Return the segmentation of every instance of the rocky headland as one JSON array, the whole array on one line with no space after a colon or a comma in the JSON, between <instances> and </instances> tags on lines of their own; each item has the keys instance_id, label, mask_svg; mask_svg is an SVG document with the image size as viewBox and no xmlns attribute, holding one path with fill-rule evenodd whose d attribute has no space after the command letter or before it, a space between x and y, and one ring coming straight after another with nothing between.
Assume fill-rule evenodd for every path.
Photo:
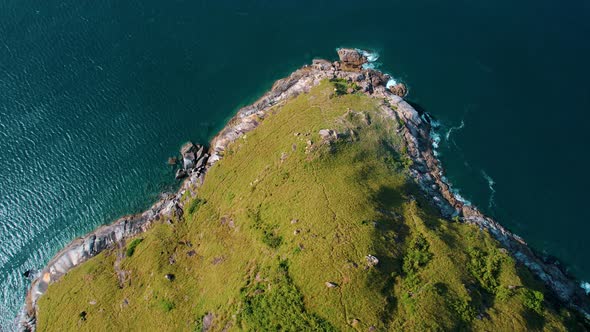
<instances>
[{"instance_id":1,"label":"rocky headland","mask_svg":"<svg viewBox=\"0 0 590 332\"><path fill-rule=\"evenodd\" d=\"M290 76L275 82L271 90L253 104L240 109L227 125L211 142L208 150L203 146L188 143L181 148L182 166L176 173L176 179L186 178L176 194L163 194L161 200L141 214L123 217L109 225L102 226L93 232L75 240L55 255L32 283L26 299L21 328L25 330L34 330L38 299L45 293L49 285L57 281L70 270L105 250L123 245L127 239L145 231L155 222L171 222L182 219L186 195L195 196L208 169L223 157L229 144L256 128L272 108L300 94L305 93L325 79L341 79L355 84L362 93L381 100L381 111L398 124L398 133L402 134L411 160L410 173L430 200L446 218L476 225L490 232L512 255L517 261L526 266L552 291L557 299L590 320L590 299L579 286L578 282L571 278L556 265L543 259L532 251L521 238L511 233L494 220L486 216L473 206L464 204L452 192L448 183L444 181L443 170L434 153L429 115L420 113L402 98L408 93L404 84L398 84L388 87L389 76L377 70L365 68L368 59L358 49L338 49L339 61L334 62L318 59L294 72ZM171 158L171 163L176 163L176 158Z\"/></svg>"}]
</instances>

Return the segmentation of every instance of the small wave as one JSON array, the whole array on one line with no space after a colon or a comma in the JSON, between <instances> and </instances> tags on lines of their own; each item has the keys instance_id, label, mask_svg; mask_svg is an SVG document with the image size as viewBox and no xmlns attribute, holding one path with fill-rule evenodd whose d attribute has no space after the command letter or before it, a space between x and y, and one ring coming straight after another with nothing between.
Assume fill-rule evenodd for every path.
<instances>
[{"instance_id":1,"label":"small wave","mask_svg":"<svg viewBox=\"0 0 590 332\"><path fill-rule=\"evenodd\" d=\"M366 50L358 49L356 50L362 54L362 55L366 57L368 62L372 63L376 62L379 58L379 53L375 52L371 52Z\"/></svg>"},{"instance_id":2,"label":"small wave","mask_svg":"<svg viewBox=\"0 0 590 332\"><path fill-rule=\"evenodd\" d=\"M450 127L445 136L446 140L448 141L452 132L455 131L457 131L463 129L465 125L464 120L461 120L461 122L459 126Z\"/></svg>"},{"instance_id":3,"label":"small wave","mask_svg":"<svg viewBox=\"0 0 590 332\"><path fill-rule=\"evenodd\" d=\"M470 206L472 205L471 201L470 201L465 198L460 194L459 190L456 189L451 187L451 191L457 200L461 201L464 204Z\"/></svg>"},{"instance_id":4,"label":"small wave","mask_svg":"<svg viewBox=\"0 0 590 332\"><path fill-rule=\"evenodd\" d=\"M434 156L438 158L440 154L438 150L441 141L441 137L439 133L436 129L440 128L440 124L441 123L436 120L435 120L430 116L425 113L422 118L431 124L432 129L430 132L430 137L432 141L433 152Z\"/></svg>"},{"instance_id":5,"label":"small wave","mask_svg":"<svg viewBox=\"0 0 590 332\"><path fill-rule=\"evenodd\" d=\"M467 205L471 206L472 205L471 201L468 200L461 195L459 190L453 187L452 185L446 176L442 175L444 176L441 176L442 181L448 185L451 192L455 198L464 204Z\"/></svg>"},{"instance_id":6,"label":"small wave","mask_svg":"<svg viewBox=\"0 0 590 332\"><path fill-rule=\"evenodd\" d=\"M386 88L389 88L398 84L398 82L392 77L391 77L386 84Z\"/></svg>"},{"instance_id":7,"label":"small wave","mask_svg":"<svg viewBox=\"0 0 590 332\"><path fill-rule=\"evenodd\" d=\"M590 283L584 281L580 283L580 286L584 291L587 295L590 295Z\"/></svg>"},{"instance_id":8,"label":"small wave","mask_svg":"<svg viewBox=\"0 0 590 332\"><path fill-rule=\"evenodd\" d=\"M362 65L363 70L364 69L370 69L374 70L380 65L376 63L374 63L369 62Z\"/></svg>"},{"instance_id":9,"label":"small wave","mask_svg":"<svg viewBox=\"0 0 590 332\"><path fill-rule=\"evenodd\" d=\"M364 56L365 56L368 62L362 65L363 70L364 69L371 69L375 70L381 66L381 63L375 62L379 59L379 55L378 53L360 49L355 49Z\"/></svg>"},{"instance_id":10,"label":"small wave","mask_svg":"<svg viewBox=\"0 0 590 332\"><path fill-rule=\"evenodd\" d=\"M489 200L488 206L490 209L495 205L494 198L496 190L494 189L495 181L484 171L486 170L482 170L481 172L484 178L488 182L488 186L491 192Z\"/></svg>"}]
</instances>

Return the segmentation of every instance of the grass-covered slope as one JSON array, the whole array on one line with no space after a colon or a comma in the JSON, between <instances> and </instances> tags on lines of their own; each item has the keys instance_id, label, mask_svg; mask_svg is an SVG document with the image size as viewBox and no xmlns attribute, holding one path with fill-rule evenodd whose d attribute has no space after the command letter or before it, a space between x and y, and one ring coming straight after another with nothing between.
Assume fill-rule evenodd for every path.
<instances>
[{"instance_id":1,"label":"grass-covered slope","mask_svg":"<svg viewBox=\"0 0 590 332\"><path fill-rule=\"evenodd\" d=\"M426 202L406 174L409 163L401 139L396 132L398 125L378 111L379 100L360 94L341 94L341 86L335 92L333 83L325 81L310 92L274 108L255 130L233 144L222 159L210 169L197 197L186 197L184 221L158 224L125 247L102 253L76 268L50 287L39 303L38 330L138 331L247 330L257 331L278 330L298 331L309 330L441 330L464 329L504 331L525 330L564 330L573 319L567 311L554 308L544 299L542 287L484 232L472 226L445 220ZM321 129L332 129L339 137L320 138ZM377 265L366 255L372 255L379 260Z\"/></svg>"}]
</instances>

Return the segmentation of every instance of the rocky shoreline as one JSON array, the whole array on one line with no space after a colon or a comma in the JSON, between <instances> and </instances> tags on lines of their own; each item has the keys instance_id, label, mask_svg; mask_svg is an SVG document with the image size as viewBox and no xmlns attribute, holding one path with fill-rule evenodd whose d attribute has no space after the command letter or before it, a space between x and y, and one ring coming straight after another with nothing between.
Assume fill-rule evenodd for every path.
<instances>
[{"instance_id":1,"label":"rocky shoreline","mask_svg":"<svg viewBox=\"0 0 590 332\"><path fill-rule=\"evenodd\" d=\"M253 104L240 109L221 132L212 139L208 153L202 146L186 145L181 149L183 168L176 173L177 178L188 177L176 194L164 194L158 202L141 214L123 217L109 225L102 226L93 232L73 241L54 256L33 282L27 294L20 325L21 330L34 330L38 298L44 294L50 284L58 280L71 269L103 251L124 243L126 239L146 231L154 222L182 218L185 195L195 196L198 188L203 182L206 170L220 160L229 144L255 128L270 110L290 98L306 92L325 79L342 79L356 83L362 92L383 100L381 110L400 125L398 130L403 136L414 164L409 168L412 176L445 217L458 219L464 222L478 225L481 229L486 229L521 263L526 266L551 289L558 299L590 320L590 299L573 279L569 277L557 266L538 257L521 238L509 232L494 220L484 215L473 206L465 205L450 191L450 187L443 179L443 171L434 154L432 141L430 137L431 127L427 114L421 114L403 99L408 90L401 83L387 88L389 76L376 70L363 68L368 58L356 49L339 49L338 54L341 61L313 60L312 65L307 65L297 70L288 77L275 82L271 90Z\"/></svg>"}]
</instances>

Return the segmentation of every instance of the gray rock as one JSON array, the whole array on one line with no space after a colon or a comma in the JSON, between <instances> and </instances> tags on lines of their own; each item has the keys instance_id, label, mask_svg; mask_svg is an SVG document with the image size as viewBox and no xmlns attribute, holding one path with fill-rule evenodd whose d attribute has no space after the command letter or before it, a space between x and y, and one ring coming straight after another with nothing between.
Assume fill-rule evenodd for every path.
<instances>
[{"instance_id":1,"label":"gray rock","mask_svg":"<svg viewBox=\"0 0 590 332\"><path fill-rule=\"evenodd\" d=\"M339 286L335 283L331 282L327 282L325 283L326 287L331 288L335 288Z\"/></svg>"},{"instance_id":2,"label":"gray rock","mask_svg":"<svg viewBox=\"0 0 590 332\"><path fill-rule=\"evenodd\" d=\"M323 129L319 131L319 133L320 137L325 141L332 141L336 140L338 135L337 134L334 130L328 129Z\"/></svg>"},{"instance_id":3,"label":"gray rock","mask_svg":"<svg viewBox=\"0 0 590 332\"><path fill-rule=\"evenodd\" d=\"M203 317L202 324L202 331L205 332L209 331L213 327L214 315L213 313L209 312Z\"/></svg>"},{"instance_id":4,"label":"gray rock","mask_svg":"<svg viewBox=\"0 0 590 332\"><path fill-rule=\"evenodd\" d=\"M188 152L190 153L183 154L183 168L186 170L192 169L195 165L196 158L194 153L192 152Z\"/></svg>"},{"instance_id":5,"label":"gray rock","mask_svg":"<svg viewBox=\"0 0 590 332\"><path fill-rule=\"evenodd\" d=\"M173 274L167 274L166 273L165 278L170 281L174 281L175 279L175 275Z\"/></svg>"},{"instance_id":6,"label":"gray rock","mask_svg":"<svg viewBox=\"0 0 590 332\"><path fill-rule=\"evenodd\" d=\"M181 179L187 176L187 174L185 170L183 169L179 169L176 171L175 178L177 179Z\"/></svg>"},{"instance_id":7,"label":"gray rock","mask_svg":"<svg viewBox=\"0 0 590 332\"><path fill-rule=\"evenodd\" d=\"M182 146L180 151L183 156L188 153L194 152L196 150L196 146L191 142L189 141Z\"/></svg>"},{"instance_id":8,"label":"gray rock","mask_svg":"<svg viewBox=\"0 0 590 332\"><path fill-rule=\"evenodd\" d=\"M206 162L208 157L208 154L205 153L196 163L195 168L197 168L197 169L205 165Z\"/></svg>"},{"instance_id":9,"label":"gray rock","mask_svg":"<svg viewBox=\"0 0 590 332\"><path fill-rule=\"evenodd\" d=\"M196 159L200 159L203 156L205 148L204 146L201 146L198 150L196 154Z\"/></svg>"},{"instance_id":10,"label":"gray rock","mask_svg":"<svg viewBox=\"0 0 590 332\"><path fill-rule=\"evenodd\" d=\"M376 266L379 262L379 261L375 256L371 255L367 255L366 258L368 266L371 267Z\"/></svg>"}]
</instances>

